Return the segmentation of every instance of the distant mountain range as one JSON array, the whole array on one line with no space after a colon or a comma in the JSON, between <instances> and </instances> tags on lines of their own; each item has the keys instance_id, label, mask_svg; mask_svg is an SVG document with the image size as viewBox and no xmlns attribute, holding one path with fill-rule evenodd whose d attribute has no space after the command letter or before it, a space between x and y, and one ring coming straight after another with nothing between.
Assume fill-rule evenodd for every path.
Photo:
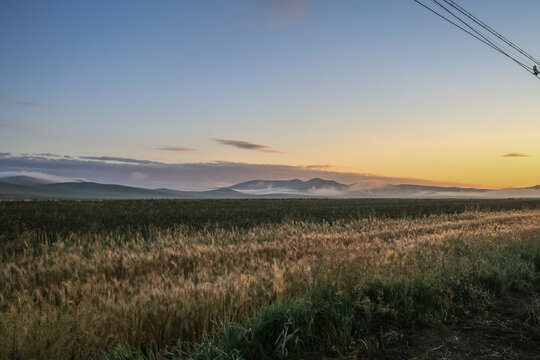
<instances>
[{"instance_id":1,"label":"distant mountain range","mask_svg":"<svg viewBox=\"0 0 540 360\"><path fill-rule=\"evenodd\" d=\"M305 181L297 179L291 180L253 180L227 187L204 191L183 191L167 189L150 189L113 184L103 184L79 180L68 182L57 183L29 176L13 176L0 178L0 198L9 199L17 198L56 199L208 199L261 198L450 198L454 197L469 198L540 197L540 185L526 188L488 189L432 186L408 184L400 184L396 185L379 182L364 182L347 185L331 180L316 178Z\"/></svg>"}]
</instances>

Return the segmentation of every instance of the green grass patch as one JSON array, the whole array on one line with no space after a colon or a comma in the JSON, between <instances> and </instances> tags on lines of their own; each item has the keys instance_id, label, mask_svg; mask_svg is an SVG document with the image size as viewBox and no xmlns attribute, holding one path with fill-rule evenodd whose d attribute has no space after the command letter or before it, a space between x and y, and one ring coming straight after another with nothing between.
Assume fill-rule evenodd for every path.
<instances>
[{"instance_id":1,"label":"green grass patch","mask_svg":"<svg viewBox=\"0 0 540 360\"><path fill-rule=\"evenodd\" d=\"M211 333L205 335L200 344L180 343L175 347L158 354L149 349L135 350L125 345L120 345L112 352L103 356L106 360L134 359L248 360L253 359L281 359L313 353L329 356L341 356L353 353L373 354L401 337L405 331L443 321L455 315L483 307L498 296L512 290L524 290L540 277L540 238L534 237L518 244L514 244L486 252L474 261L468 259L443 269L436 269L432 272L403 276L392 274L384 276L365 276L333 279L334 286L320 286L309 291L301 297L263 307L255 314L242 323L224 322ZM359 281L356 287L350 287L351 282Z\"/></svg>"}]
</instances>

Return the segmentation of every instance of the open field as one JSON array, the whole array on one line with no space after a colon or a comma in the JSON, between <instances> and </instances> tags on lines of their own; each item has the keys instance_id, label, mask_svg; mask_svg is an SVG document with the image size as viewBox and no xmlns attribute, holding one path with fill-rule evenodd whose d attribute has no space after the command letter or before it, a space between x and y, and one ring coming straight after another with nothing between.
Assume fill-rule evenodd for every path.
<instances>
[{"instance_id":1,"label":"open field","mask_svg":"<svg viewBox=\"0 0 540 360\"><path fill-rule=\"evenodd\" d=\"M540 200L504 200L482 201L450 200L224 200L220 201L88 201L0 202L0 358L80 359L104 356L108 358L153 357L208 359L246 359L296 357L311 354L372 356L387 345L400 339L403 332L451 318L466 311L483 306L511 289L526 289L538 281L540 273Z\"/></svg>"},{"instance_id":2,"label":"open field","mask_svg":"<svg viewBox=\"0 0 540 360\"><path fill-rule=\"evenodd\" d=\"M459 213L466 211L540 209L540 199L509 199L489 200L467 199L440 199L436 200L424 199L316 199L310 200L285 199L281 200L108 200L101 201L83 200L35 201L0 201L0 245L4 245L6 240L17 238L26 232L31 240L54 242L59 234L63 237L73 233L92 233L107 234L112 233L134 236L138 234L149 235L153 229L180 229L184 231L193 231L217 229L247 228L259 225L295 221L300 221L320 223L371 217L384 218L422 217L429 215Z\"/></svg>"},{"instance_id":3,"label":"open field","mask_svg":"<svg viewBox=\"0 0 540 360\"><path fill-rule=\"evenodd\" d=\"M450 360L473 359L535 360L539 357L540 339L540 283L533 286L510 291L479 311L472 312L457 316L437 326L423 328L405 335L403 339L391 345L381 354L377 354L377 358L381 360L421 359L426 360L431 359L436 360L445 359Z\"/></svg>"}]
</instances>

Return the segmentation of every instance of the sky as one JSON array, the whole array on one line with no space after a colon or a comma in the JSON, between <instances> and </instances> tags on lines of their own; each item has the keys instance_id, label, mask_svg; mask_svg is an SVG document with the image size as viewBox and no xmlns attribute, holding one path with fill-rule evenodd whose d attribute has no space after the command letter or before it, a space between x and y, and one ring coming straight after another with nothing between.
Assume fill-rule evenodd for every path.
<instances>
[{"instance_id":1,"label":"sky","mask_svg":"<svg viewBox=\"0 0 540 360\"><path fill-rule=\"evenodd\" d=\"M412 0L350 0L332 1L304 0L76 1L0 0L0 174L36 174L142 186L203 189L249 180L321 177L349 182L376 180L397 183L468 185L491 188L532 186L540 183L540 81L503 56L421 8ZM538 58L540 54L540 2L536 0L460 0L461 5Z\"/></svg>"}]
</instances>

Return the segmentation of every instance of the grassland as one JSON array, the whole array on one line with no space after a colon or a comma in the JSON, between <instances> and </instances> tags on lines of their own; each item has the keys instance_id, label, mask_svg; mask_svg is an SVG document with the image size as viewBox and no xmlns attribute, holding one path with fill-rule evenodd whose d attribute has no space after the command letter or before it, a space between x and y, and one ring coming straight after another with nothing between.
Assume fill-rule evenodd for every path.
<instances>
[{"instance_id":1,"label":"grassland","mask_svg":"<svg viewBox=\"0 0 540 360\"><path fill-rule=\"evenodd\" d=\"M481 307L510 289L524 288L538 281L540 273L540 201L528 200L469 201L465 200L350 200L244 200L236 201L86 201L0 202L0 358L18 359L155 358L230 359L284 358L313 353L335 356L352 353L372 354L401 337L402 331L444 320L472 308Z\"/></svg>"}]
</instances>

